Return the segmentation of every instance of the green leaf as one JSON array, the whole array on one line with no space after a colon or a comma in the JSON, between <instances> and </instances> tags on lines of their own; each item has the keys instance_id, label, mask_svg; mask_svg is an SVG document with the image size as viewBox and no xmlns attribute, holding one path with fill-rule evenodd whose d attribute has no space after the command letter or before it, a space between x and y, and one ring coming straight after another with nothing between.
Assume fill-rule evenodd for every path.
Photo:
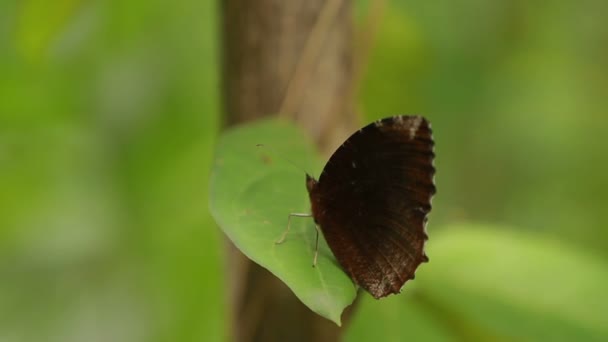
<instances>
[{"instance_id":1,"label":"green leaf","mask_svg":"<svg viewBox=\"0 0 608 342\"><path fill-rule=\"evenodd\" d=\"M407 283L401 294L389 296L380 300L375 299L367 293L361 292L361 297L355 314L345 335L345 341L352 342L379 341L441 341L449 340L451 332L436 321L432 314L426 311L423 305L417 302L417 297L420 292L412 286L416 281Z\"/></svg>"},{"instance_id":2,"label":"green leaf","mask_svg":"<svg viewBox=\"0 0 608 342\"><path fill-rule=\"evenodd\" d=\"M345 307L351 304L357 294L354 284L338 265L324 240L320 237L317 267L312 268L316 231L312 218L292 218L291 229L284 243L278 245L274 242L279 239L287 225L288 213L310 213L310 205L305 186L305 172L297 169L287 158L291 159L307 169L318 168L321 164L316 156L313 143L296 127L280 120L263 120L226 131L219 139L210 187L210 210L218 225L232 241L246 256L271 272L284 282L302 302L315 312L341 325L340 316ZM255 147L259 143L269 147Z\"/></svg>"},{"instance_id":3,"label":"green leaf","mask_svg":"<svg viewBox=\"0 0 608 342\"><path fill-rule=\"evenodd\" d=\"M363 299L347 336L349 341L361 341L361 333L374 334L384 340L445 340L448 336L455 340L506 340L597 341L608 340L608 317L605 313L608 297L605 287L608 282L608 265L597 256L545 237L507 227L468 224L452 226L430 235L427 251L431 261L420 268L415 281L405 287L402 294L380 302ZM399 321L403 324L382 324ZM386 326L381 332L376 326Z\"/></svg>"}]
</instances>

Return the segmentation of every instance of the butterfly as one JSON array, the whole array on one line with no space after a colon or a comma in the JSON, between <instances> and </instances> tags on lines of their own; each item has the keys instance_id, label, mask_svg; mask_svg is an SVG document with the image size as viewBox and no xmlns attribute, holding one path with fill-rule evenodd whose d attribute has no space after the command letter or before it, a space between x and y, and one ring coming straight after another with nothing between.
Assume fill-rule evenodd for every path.
<instances>
[{"instance_id":1,"label":"butterfly","mask_svg":"<svg viewBox=\"0 0 608 342\"><path fill-rule=\"evenodd\" d=\"M283 242L288 232L291 218L295 216L313 216L317 229L317 247L319 229L339 264L355 283L377 298L400 292L406 281L414 278L414 273L420 264L429 260L424 251L424 245L428 237L426 232L427 216L431 210L431 200L436 191L434 180L434 145L430 122L421 116L409 116L399 115L375 121L351 135L331 156L317 180L306 174L306 184L311 204L311 214L293 213L289 215L287 229L277 243ZM317 250L312 265L316 264Z\"/></svg>"}]
</instances>

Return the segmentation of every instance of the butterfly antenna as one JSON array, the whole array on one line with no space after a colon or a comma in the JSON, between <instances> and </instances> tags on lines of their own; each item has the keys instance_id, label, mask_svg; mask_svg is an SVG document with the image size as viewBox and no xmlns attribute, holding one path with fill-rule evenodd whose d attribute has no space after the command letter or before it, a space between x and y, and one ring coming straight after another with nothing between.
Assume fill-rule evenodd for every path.
<instances>
[{"instance_id":1,"label":"butterfly antenna","mask_svg":"<svg viewBox=\"0 0 608 342\"><path fill-rule=\"evenodd\" d=\"M262 147L267 149L274 154L282 159L286 161L290 164L295 168L306 173L307 174L311 174L308 172L303 168L292 161L283 154L277 151L269 146L262 144L256 144L256 147Z\"/></svg>"}]
</instances>

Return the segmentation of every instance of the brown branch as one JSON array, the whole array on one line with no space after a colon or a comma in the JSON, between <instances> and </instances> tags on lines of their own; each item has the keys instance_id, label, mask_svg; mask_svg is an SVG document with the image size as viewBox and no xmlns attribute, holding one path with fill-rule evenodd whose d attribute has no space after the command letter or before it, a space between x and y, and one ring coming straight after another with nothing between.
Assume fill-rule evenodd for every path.
<instances>
[{"instance_id":1,"label":"brown branch","mask_svg":"<svg viewBox=\"0 0 608 342\"><path fill-rule=\"evenodd\" d=\"M318 142L323 150L331 150L353 130L352 77L352 22L350 1L336 0L224 0L222 4L223 101L227 124L231 125L278 113L298 120L299 124ZM284 284L268 271L253 263L227 241L227 271L230 287L231 336L238 341L337 341L343 332L335 324L315 314L302 304ZM348 321L349 311L343 315L343 323Z\"/></svg>"}]
</instances>

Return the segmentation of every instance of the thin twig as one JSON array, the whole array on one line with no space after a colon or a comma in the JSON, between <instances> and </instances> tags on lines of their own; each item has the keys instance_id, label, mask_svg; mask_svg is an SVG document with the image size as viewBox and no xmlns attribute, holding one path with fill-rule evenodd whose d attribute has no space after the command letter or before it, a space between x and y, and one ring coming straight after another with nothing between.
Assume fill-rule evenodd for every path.
<instances>
[{"instance_id":1,"label":"thin twig","mask_svg":"<svg viewBox=\"0 0 608 342\"><path fill-rule=\"evenodd\" d=\"M311 70L320 53L323 42L331 26L335 21L343 2L343 0L327 0L324 5L310 33L306 42L301 56L296 65L293 75L289 80L287 86L279 111L279 116L288 117L294 114L297 106L302 97L304 87L308 82L312 74Z\"/></svg>"}]
</instances>

